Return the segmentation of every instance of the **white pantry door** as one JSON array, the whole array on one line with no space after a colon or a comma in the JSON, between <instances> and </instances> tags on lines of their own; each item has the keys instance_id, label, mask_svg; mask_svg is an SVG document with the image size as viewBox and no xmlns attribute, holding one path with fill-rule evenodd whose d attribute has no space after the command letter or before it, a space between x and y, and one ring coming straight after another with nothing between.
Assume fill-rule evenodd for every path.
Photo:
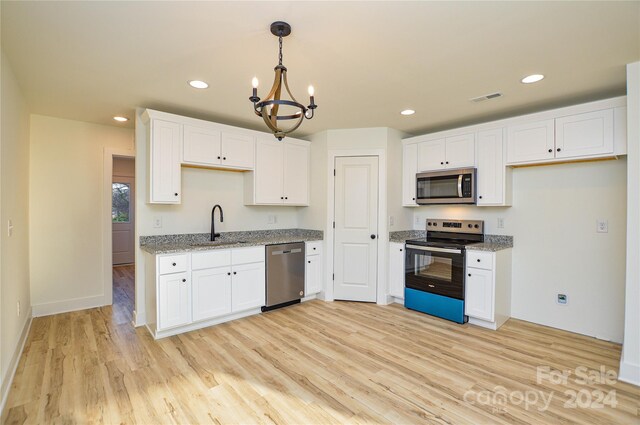
<instances>
[{"instance_id":1,"label":"white pantry door","mask_svg":"<svg viewBox=\"0 0 640 425\"><path fill-rule=\"evenodd\" d=\"M334 217L335 223L334 246L334 299L371 302L376 302L377 276L378 221L378 157L372 156L362 157L336 157L335 162L335 202Z\"/></svg>"}]
</instances>

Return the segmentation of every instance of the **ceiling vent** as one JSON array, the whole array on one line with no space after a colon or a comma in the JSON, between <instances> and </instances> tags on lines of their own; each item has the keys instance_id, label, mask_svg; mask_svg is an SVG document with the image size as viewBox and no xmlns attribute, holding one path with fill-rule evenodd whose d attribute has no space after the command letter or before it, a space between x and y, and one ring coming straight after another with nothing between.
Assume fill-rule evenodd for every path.
<instances>
[{"instance_id":1,"label":"ceiling vent","mask_svg":"<svg viewBox=\"0 0 640 425\"><path fill-rule=\"evenodd\" d=\"M492 93L485 95L469 99L471 100L469 101L475 102L475 103L493 99L498 98L503 96L503 94L499 92L494 92L496 93Z\"/></svg>"}]
</instances>

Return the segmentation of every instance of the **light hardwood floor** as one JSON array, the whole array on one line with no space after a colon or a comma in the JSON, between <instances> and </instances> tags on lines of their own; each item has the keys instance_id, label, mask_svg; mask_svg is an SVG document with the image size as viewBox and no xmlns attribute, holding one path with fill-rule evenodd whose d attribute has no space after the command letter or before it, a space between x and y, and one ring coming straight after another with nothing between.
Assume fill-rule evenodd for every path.
<instances>
[{"instance_id":1,"label":"light hardwood floor","mask_svg":"<svg viewBox=\"0 0 640 425\"><path fill-rule=\"evenodd\" d=\"M118 323L111 308L100 308L34 319L3 417L4 424L33 423L184 424L251 423L302 424L339 423L371 423L540 424L547 423L638 424L640 388L622 383L581 385L573 374L566 384L555 384L546 379L536 381L536 367L547 366L554 371L573 370L581 366L594 370L617 370L621 346L516 320L509 320L498 332L467 325L459 325L405 309L398 305L382 306L360 303L314 301L157 341L153 340L144 328L133 329L129 323ZM567 408L562 405L570 398L566 391L592 395L615 390L616 408ZM533 394L551 396L550 406L545 410L542 401L525 408L519 395L533 400ZM512 398L504 404L491 404L486 395L501 391Z\"/></svg>"}]
</instances>

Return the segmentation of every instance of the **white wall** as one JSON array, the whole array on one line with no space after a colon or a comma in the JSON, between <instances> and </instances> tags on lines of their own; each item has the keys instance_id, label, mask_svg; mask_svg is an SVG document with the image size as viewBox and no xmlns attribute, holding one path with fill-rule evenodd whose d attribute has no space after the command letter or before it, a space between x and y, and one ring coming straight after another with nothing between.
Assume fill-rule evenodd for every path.
<instances>
[{"instance_id":1,"label":"white wall","mask_svg":"<svg viewBox=\"0 0 640 425\"><path fill-rule=\"evenodd\" d=\"M513 169L513 207L429 206L415 208L414 217L420 221L413 228L425 229L425 218L460 218L485 220L486 233L514 235L513 264L512 317L617 342L622 342L624 297L626 213L626 159L610 161L590 162ZM609 233L596 233L596 219L608 219ZM564 307L555 303L557 293L567 294L569 302ZM497 229L497 217L504 217L504 229Z\"/></svg>"},{"instance_id":2,"label":"white wall","mask_svg":"<svg viewBox=\"0 0 640 425\"><path fill-rule=\"evenodd\" d=\"M619 376L621 380L640 385L640 62L627 65L627 108L628 160L627 181L628 186L627 199L627 246L626 269L626 290L625 307L624 342Z\"/></svg>"},{"instance_id":3,"label":"white wall","mask_svg":"<svg viewBox=\"0 0 640 425\"><path fill-rule=\"evenodd\" d=\"M31 115L30 197L30 252L31 292L34 315L42 315L103 305L104 294L103 267L112 267L104 264L102 217L112 207L103 203L103 158L105 148L116 149L133 149L133 130L38 115Z\"/></svg>"},{"instance_id":4,"label":"white wall","mask_svg":"<svg viewBox=\"0 0 640 425\"><path fill-rule=\"evenodd\" d=\"M0 241L0 399L3 406L31 316L30 306L29 271L29 225L28 221L29 203L28 193L29 187L29 113L27 105L4 53L1 53L1 116L0 173L0 222L1 226ZM9 219L14 225L12 236L8 236L6 228ZM17 302L21 304L20 313L17 312Z\"/></svg>"}]
</instances>

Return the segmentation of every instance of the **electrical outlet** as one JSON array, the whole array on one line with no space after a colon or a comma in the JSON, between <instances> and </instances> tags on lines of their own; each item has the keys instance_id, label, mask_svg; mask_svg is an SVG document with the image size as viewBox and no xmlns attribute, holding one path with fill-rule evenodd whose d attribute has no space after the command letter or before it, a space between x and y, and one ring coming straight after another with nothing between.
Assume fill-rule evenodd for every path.
<instances>
[{"instance_id":1,"label":"electrical outlet","mask_svg":"<svg viewBox=\"0 0 640 425\"><path fill-rule=\"evenodd\" d=\"M562 305L567 305L568 303L568 296L565 294L559 294L561 293L557 294L557 301L556 299L557 304Z\"/></svg>"},{"instance_id":2,"label":"electrical outlet","mask_svg":"<svg viewBox=\"0 0 640 425\"><path fill-rule=\"evenodd\" d=\"M7 229L7 233L9 237L11 237L13 233L13 229L14 227L10 218L8 221Z\"/></svg>"},{"instance_id":3,"label":"electrical outlet","mask_svg":"<svg viewBox=\"0 0 640 425\"><path fill-rule=\"evenodd\" d=\"M502 229L504 228L504 218L500 217L498 217L497 220L497 228Z\"/></svg>"},{"instance_id":4,"label":"electrical outlet","mask_svg":"<svg viewBox=\"0 0 640 425\"><path fill-rule=\"evenodd\" d=\"M17 315L19 318L20 314L20 301L17 301Z\"/></svg>"},{"instance_id":5,"label":"electrical outlet","mask_svg":"<svg viewBox=\"0 0 640 425\"><path fill-rule=\"evenodd\" d=\"M419 215L415 215L414 220L416 225L420 225L421 221L422 221L420 216Z\"/></svg>"},{"instance_id":6,"label":"electrical outlet","mask_svg":"<svg viewBox=\"0 0 640 425\"><path fill-rule=\"evenodd\" d=\"M162 217L160 216L155 216L153 220L153 227L156 228L162 228Z\"/></svg>"},{"instance_id":7,"label":"electrical outlet","mask_svg":"<svg viewBox=\"0 0 640 425\"><path fill-rule=\"evenodd\" d=\"M277 224L278 222L278 216L276 215L273 216L274 220L274 224Z\"/></svg>"},{"instance_id":8,"label":"electrical outlet","mask_svg":"<svg viewBox=\"0 0 640 425\"><path fill-rule=\"evenodd\" d=\"M389 216L389 225L390 227L394 226L394 216Z\"/></svg>"},{"instance_id":9,"label":"electrical outlet","mask_svg":"<svg viewBox=\"0 0 640 425\"><path fill-rule=\"evenodd\" d=\"M275 222L275 216L273 215L268 215L267 218L267 224L274 224Z\"/></svg>"},{"instance_id":10,"label":"electrical outlet","mask_svg":"<svg viewBox=\"0 0 640 425\"><path fill-rule=\"evenodd\" d=\"M608 233L608 221L606 220L601 219L597 219L597 230L596 228L597 233Z\"/></svg>"}]
</instances>

